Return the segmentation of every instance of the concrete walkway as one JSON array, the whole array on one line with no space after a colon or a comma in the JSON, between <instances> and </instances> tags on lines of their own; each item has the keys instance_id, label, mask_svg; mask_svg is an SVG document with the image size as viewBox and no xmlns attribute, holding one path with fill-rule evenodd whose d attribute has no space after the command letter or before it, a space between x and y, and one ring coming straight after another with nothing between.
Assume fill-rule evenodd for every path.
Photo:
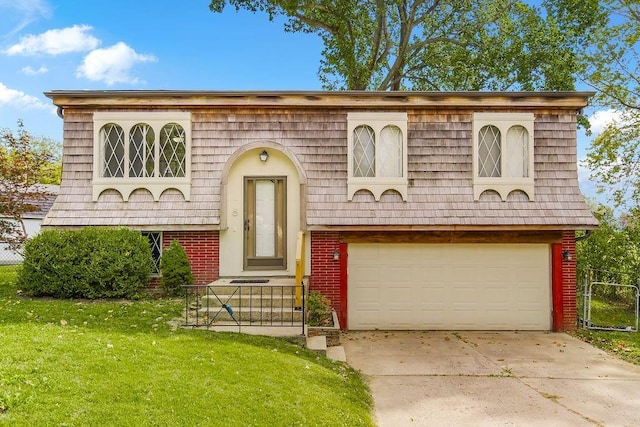
<instances>
[{"instance_id":1,"label":"concrete walkway","mask_svg":"<svg viewBox=\"0 0 640 427\"><path fill-rule=\"evenodd\" d=\"M348 363L368 376L374 399L376 418L379 426L504 426L548 425L553 426L640 426L640 367L624 362L566 334L537 332L346 332L342 337Z\"/></svg>"}]
</instances>

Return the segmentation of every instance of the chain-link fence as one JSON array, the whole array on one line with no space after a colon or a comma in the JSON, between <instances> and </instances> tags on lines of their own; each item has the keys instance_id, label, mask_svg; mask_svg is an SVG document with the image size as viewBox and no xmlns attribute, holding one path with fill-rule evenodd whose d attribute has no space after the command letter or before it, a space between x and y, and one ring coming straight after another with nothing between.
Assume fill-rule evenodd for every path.
<instances>
[{"instance_id":1,"label":"chain-link fence","mask_svg":"<svg viewBox=\"0 0 640 427\"><path fill-rule=\"evenodd\" d=\"M586 328L591 329L637 332L640 306L640 296L638 280L630 275L589 269L585 273L582 279L583 283L578 288L578 311L581 325Z\"/></svg>"},{"instance_id":2,"label":"chain-link fence","mask_svg":"<svg viewBox=\"0 0 640 427\"><path fill-rule=\"evenodd\" d=\"M22 256L14 251L8 249L6 244L0 242L0 265L10 265L21 264L23 260Z\"/></svg>"}]
</instances>

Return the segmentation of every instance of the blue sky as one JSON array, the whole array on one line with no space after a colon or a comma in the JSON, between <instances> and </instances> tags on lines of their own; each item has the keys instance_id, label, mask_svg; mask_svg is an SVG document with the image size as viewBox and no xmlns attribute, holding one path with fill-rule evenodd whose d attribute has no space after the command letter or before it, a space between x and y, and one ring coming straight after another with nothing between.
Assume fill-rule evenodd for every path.
<instances>
[{"instance_id":1,"label":"blue sky","mask_svg":"<svg viewBox=\"0 0 640 427\"><path fill-rule=\"evenodd\" d=\"M18 118L24 120L25 128L35 135L62 141L62 123L44 92L53 90L116 89L217 90L322 90L317 74L322 44L316 35L285 33L282 20L270 23L266 15L237 12L230 6L221 15L209 12L207 0L108 0L0 0L0 128L15 129ZM597 132L612 116L612 112L592 112L592 124ZM591 197L594 193L593 184L588 181L588 172L580 168L582 191ZM583 159L590 139L581 134L578 143L578 157Z\"/></svg>"}]
</instances>

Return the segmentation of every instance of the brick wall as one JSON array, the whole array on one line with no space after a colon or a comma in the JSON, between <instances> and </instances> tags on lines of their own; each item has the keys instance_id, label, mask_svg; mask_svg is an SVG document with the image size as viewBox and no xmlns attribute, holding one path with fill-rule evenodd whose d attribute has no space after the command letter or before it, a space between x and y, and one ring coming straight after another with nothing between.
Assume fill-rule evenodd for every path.
<instances>
[{"instance_id":1,"label":"brick wall","mask_svg":"<svg viewBox=\"0 0 640 427\"><path fill-rule=\"evenodd\" d=\"M337 313L343 312L341 297L341 268L340 270L341 261L337 261L333 260L333 252L340 249L339 232L317 232L315 231L311 233L311 274L309 287L310 291L318 291L325 295L331 300L332 306ZM346 254L341 254L341 258L346 256ZM341 325L342 328L347 325Z\"/></svg>"},{"instance_id":2,"label":"brick wall","mask_svg":"<svg viewBox=\"0 0 640 427\"><path fill-rule=\"evenodd\" d=\"M207 284L212 282L219 277L219 233L216 231L167 231L163 233L163 240L162 244L163 248L168 246L174 240L178 240L185 250L189 259L194 277L194 284Z\"/></svg>"},{"instance_id":3,"label":"brick wall","mask_svg":"<svg viewBox=\"0 0 640 427\"><path fill-rule=\"evenodd\" d=\"M571 231L563 232L562 251L568 250L571 256L571 260L562 260L562 286L563 308L563 322L564 330L575 330L577 326L576 287L576 263L575 240L575 232Z\"/></svg>"}]
</instances>

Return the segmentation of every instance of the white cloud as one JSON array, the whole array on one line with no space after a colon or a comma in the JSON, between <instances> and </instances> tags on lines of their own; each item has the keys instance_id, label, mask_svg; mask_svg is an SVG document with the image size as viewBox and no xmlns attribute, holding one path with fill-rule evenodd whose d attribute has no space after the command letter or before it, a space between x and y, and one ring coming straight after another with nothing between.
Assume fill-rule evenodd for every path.
<instances>
[{"instance_id":1,"label":"white cloud","mask_svg":"<svg viewBox=\"0 0 640 427\"><path fill-rule=\"evenodd\" d=\"M3 14L4 22L14 26L7 36L11 36L17 33L32 22L36 21L39 17L49 18L52 14L52 8L46 0L0 0L0 10L7 9L12 10Z\"/></svg>"},{"instance_id":2,"label":"white cloud","mask_svg":"<svg viewBox=\"0 0 640 427\"><path fill-rule=\"evenodd\" d=\"M23 92L13 89L8 88L7 86L0 82L0 107L7 106L23 110L36 109L51 109L50 105L44 103L34 96L28 95Z\"/></svg>"},{"instance_id":3,"label":"white cloud","mask_svg":"<svg viewBox=\"0 0 640 427\"><path fill-rule=\"evenodd\" d=\"M25 66L21 71L26 75L33 76L46 73L49 70L44 66L39 67L41 68L35 69L30 66Z\"/></svg>"},{"instance_id":4,"label":"white cloud","mask_svg":"<svg viewBox=\"0 0 640 427\"><path fill-rule=\"evenodd\" d=\"M589 119L591 126L591 130L595 136L600 133L610 124L614 122L619 122L623 117L623 113L617 110L610 109L608 110L601 110L594 113Z\"/></svg>"},{"instance_id":5,"label":"white cloud","mask_svg":"<svg viewBox=\"0 0 640 427\"><path fill-rule=\"evenodd\" d=\"M591 171L587 168L586 159L578 159L577 165L578 167L578 177L579 187L583 195L590 200L600 204L607 205L610 196L609 192L601 193L599 191L599 182L595 177L591 179Z\"/></svg>"},{"instance_id":6,"label":"white cloud","mask_svg":"<svg viewBox=\"0 0 640 427\"><path fill-rule=\"evenodd\" d=\"M61 29L52 29L38 35L34 35L30 34L21 38L19 43L15 44L4 51L7 55L27 55L40 54L57 55L66 53L83 52L94 49L100 45L100 40L88 34L92 27L87 25L74 25L74 26Z\"/></svg>"},{"instance_id":7,"label":"white cloud","mask_svg":"<svg viewBox=\"0 0 640 427\"><path fill-rule=\"evenodd\" d=\"M83 77L93 81L102 81L109 85L120 83L136 84L140 81L131 75L131 70L136 63L157 62L156 56L145 54L139 54L133 49L123 42L120 42L110 47L101 49L97 49L89 53L84 59L82 64L76 69L76 77Z\"/></svg>"}]
</instances>

